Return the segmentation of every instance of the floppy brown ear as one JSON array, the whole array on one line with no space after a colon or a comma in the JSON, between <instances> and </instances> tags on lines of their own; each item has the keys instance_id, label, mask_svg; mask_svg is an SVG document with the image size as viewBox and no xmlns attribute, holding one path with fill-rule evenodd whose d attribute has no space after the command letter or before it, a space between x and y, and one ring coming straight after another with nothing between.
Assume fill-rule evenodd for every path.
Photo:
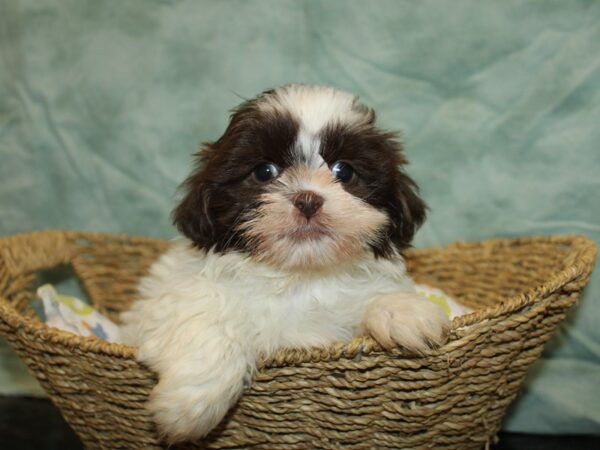
<instances>
[{"instance_id":1,"label":"floppy brown ear","mask_svg":"<svg viewBox=\"0 0 600 450\"><path fill-rule=\"evenodd\" d=\"M416 232L425 220L427 207L425 203L418 194L418 188L415 182L407 175L403 172L399 171L395 178L395 185L389 212L391 217L391 227L389 237L399 251L401 251L409 247Z\"/></svg>"},{"instance_id":2,"label":"floppy brown ear","mask_svg":"<svg viewBox=\"0 0 600 450\"><path fill-rule=\"evenodd\" d=\"M196 155L197 163L195 171L188 177L180 187L185 193L183 198L172 214L172 219L174 224L180 232L194 243L198 247L207 249L213 246L215 238L214 224L211 211L211 200L212 188L210 183L205 178L203 171L207 157L199 153ZM203 149L209 153L209 148Z\"/></svg>"},{"instance_id":3,"label":"floppy brown ear","mask_svg":"<svg viewBox=\"0 0 600 450\"><path fill-rule=\"evenodd\" d=\"M386 188L385 206L391 222L387 231L387 241L392 244L399 252L409 248L416 232L426 218L427 206L420 196L418 187L414 180L401 169L409 162L405 158L402 144L397 138L397 132L379 133L380 152L387 155L386 165L389 171L390 167L393 172L389 173L390 181ZM383 254L387 253L384 249Z\"/></svg>"}]
</instances>

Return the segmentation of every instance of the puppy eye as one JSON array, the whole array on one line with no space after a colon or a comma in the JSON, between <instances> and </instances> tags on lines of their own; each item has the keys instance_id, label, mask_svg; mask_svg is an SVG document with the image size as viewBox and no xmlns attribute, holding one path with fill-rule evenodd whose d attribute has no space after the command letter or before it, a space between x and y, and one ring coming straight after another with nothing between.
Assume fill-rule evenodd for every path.
<instances>
[{"instance_id":1,"label":"puppy eye","mask_svg":"<svg viewBox=\"0 0 600 450\"><path fill-rule=\"evenodd\" d=\"M269 163L264 163L260 164L255 168L253 173L255 178L259 181L264 182L268 181L278 176L280 172L279 168L275 164L267 162Z\"/></svg>"},{"instance_id":2,"label":"puppy eye","mask_svg":"<svg viewBox=\"0 0 600 450\"><path fill-rule=\"evenodd\" d=\"M336 161L331 167L331 171L334 176L339 180L344 183L351 181L354 175L354 170L350 165L340 161Z\"/></svg>"}]
</instances>

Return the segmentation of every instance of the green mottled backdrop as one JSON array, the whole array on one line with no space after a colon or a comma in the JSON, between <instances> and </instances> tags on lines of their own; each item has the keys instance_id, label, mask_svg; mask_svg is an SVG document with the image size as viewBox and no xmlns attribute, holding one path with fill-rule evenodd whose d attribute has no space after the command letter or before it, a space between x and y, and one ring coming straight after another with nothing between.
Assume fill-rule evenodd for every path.
<instances>
[{"instance_id":1,"label":"green mottled backdrop","mask_svg":"<svg viewBox=\"0 0 600 450\"><path fill-rule=\"evenodd\" d=\"M378 111L381 126L402 130L414 174L433 212L415 242L419 246L495 236L567 233L584 233L600 242L600 2L594 1L236 1L0 0L0 235L51 227L112 231L166 237L175 235L168 219L176 187L189 169L190 155L202 141L217 138L227 124L227 111L241 100L274 85L293 81L329 84L355 92ZM600 274L598 270L579 308L547 350L504 426L511 430L600 433ZM0 392L39 392L6 348L0 360Z\"/></svg>"}]
</instances>

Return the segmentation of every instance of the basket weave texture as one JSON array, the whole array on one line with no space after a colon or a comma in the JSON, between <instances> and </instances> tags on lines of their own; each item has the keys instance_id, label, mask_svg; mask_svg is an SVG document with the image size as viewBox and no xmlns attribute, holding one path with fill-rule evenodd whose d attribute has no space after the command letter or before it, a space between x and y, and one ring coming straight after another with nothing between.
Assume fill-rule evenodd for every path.
<instances>
[{"instance_id":1,"label":"basket weave texture","mask_svg":"<svg viewBox=\"0 0 600 450\"><path fill-rule=\"evenodd\" d=\"M172 448L262 448L266 449L321 448L375 449L380 448L477 449L492 442L508 405L514 399L530 365L540 356L544 345L588 281L597 252L593 241L581 236L555 236L454 243L448 246L409 251L406 256L410 274L419 282L440 288L477 311L455 319L446 345L419 356L405 354L400 348L386 353L368 336L320 350L284 350L260 362L257 378L222 424L202 442L181 444ZM135 299L137 281L169 244L165 241L109 234L56 231L43 231L0 238L0 330L33 373L88 449L163 449L144 404L156 381L156 375L135 360L135 348L90 337L81 337L43 325L30 307L40 272L62 265L71 266L95 306L113 319Z\"/></svg>"}]
</instances>

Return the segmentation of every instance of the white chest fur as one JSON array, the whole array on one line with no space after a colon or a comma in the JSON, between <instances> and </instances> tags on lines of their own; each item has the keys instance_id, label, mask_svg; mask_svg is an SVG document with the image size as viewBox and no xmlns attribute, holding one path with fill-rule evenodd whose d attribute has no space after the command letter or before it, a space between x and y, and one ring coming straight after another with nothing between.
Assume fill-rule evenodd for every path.
<instances>
[{"instance_id":1,"label":"white chest fur","mask_svg":"<svg viewBox=\"0 0 600 450\"><path fill-rule=\"evenodd\" d=\"M140 283L140 299L122 317L124 339L138 348L138 359L160 374L160 381L153 391L149 406L157 422L174 439L201 436L215 426L238 397L252 376L257 358L283 347L321 346L348 339L357 332L369 303L377 296L395 293L415 293L413 281L406 275L403 260L364 259L353 265L334 268L326 273L301 273L283 272L252 261L242 254L229 252L222 255L193 249L187 241L180 241L154 264L149 275Z\"/></svg>"},{"instance_id":2,"label":"white chest fur","mask_svg":"<svg viewBox=\"0 0 600 450\"><path fill-rule=\"evenodd\" d=\"M348 339L356 332L368 301L377 295L396 292L414 292L414 285L405 272L403 261L399 258L394 261L370 259L351 266L338 268L327 273L294 273L278 271L264 264L254 263L245 256L237 253L218 254L192 249L187 241L180 241L153 266L149 277L145 278L140 285L141 298L123 318L125 325L124 330L128 343L142 347L155 334L178 339L172 330L197 326L197 336L201 338L201 329L221 324L232 339L248 342L261 354L285 346L317 346Z\"/></svg>"}]
</instances>

